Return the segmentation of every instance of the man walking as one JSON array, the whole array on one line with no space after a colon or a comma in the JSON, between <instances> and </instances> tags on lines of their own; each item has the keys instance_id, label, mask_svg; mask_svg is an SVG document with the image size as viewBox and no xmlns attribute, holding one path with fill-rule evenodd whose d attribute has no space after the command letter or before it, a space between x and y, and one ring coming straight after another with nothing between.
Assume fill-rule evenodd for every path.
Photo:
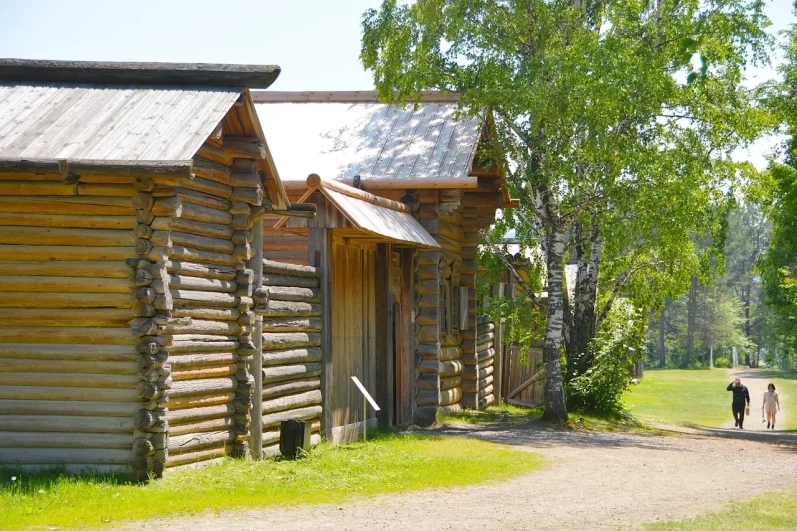
<instances>
[{"instance_id":1,"label":"man walking","mask_svg":"<svg viewBox=\"0 0 797 531\"><path fill-rule=\"evenodd\" d=\"M750 395L747 387L741 384L740 379L737 378L726 388L733 393L732 408L736 428L743 429L743 425L745 414L745 406L750 404Z\"/></svg>"}]
</instances>

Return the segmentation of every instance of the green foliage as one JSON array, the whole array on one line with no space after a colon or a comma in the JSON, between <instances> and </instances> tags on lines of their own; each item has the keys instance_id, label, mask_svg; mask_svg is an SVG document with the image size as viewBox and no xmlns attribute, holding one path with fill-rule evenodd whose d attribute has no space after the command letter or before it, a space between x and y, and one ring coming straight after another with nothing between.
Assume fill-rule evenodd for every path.
<instances>
[{"instance_id":1,"label":"green foliage","mask_svg":"<svg viewBox=\"0 0 797 531\"><path fill-rule=\"evenodd\" d=\"M732 364L731 360L725 357L719 357L714 359L714 364L715 368L722 369L726 369L731 368Z\"/></svg>"},{"instance_id":2,"label":"green foliage","mask_svg":"<svg viewBox=\"0 0 797 531\"><path fill-rule=\"evenodd\" d=\"M624 411L621 397L630 383L631 364L638 359L644 339L644 319L628 304L621 304L608 315L589 347L594 355L594 364L587 372L570 379L566 384L565 390L569 409L608 415L621 415Z\"/></svg>"},{"instance_id":3,"label":"green foliage","mask_svg":"<svg viewBox=\"0 0 797 531\"><path fill-rule=\"evenodd\" d=\"M447 488L485 481L501 481L539 468L544 464L540 456L501 445L458 437L433 437L409 434L377 434L366 444L359 443L345 446L322 445L305 459L293 461L247 461L227 459L221 465L172 473L163 479L144 485L132 485L109 478L76 478L56 473L32 476L0 469L0 529L8 531L38 528L76 528L119 527L122 521L206 511L230 510L240 507L291 506L298 504L338 503L366 496L432 488Z\"/></svg>"}]
</instances>

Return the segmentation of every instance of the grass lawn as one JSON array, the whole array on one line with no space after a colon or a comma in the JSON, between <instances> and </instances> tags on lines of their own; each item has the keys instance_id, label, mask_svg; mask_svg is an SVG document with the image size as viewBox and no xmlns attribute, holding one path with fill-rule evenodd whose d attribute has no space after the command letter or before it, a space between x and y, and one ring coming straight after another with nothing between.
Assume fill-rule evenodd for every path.
<instances>
[{"instance_id":1,"label":"grass lawn","mask_svg":"<svg viewBox=\"0 0 797 531\"><path fill-rule=\"evenodd\" d=\"M716 369L714 370L650 370L646 371L640 385L631 386L624 398L625 405L636 418L644 422L667 422L675 424L691 424L718 428L732 418L730 408L730 394L725 389L730 381L729 370Z\"/></svg>"},{"instance_id":2,"label":"grass lawn","mask_svg":"<svg viewBox=\"0 0 797 531\"><path fill-rule=\"evenodd\" d=\"M731 398L726 389L731 380L730 371L726 369L700 370L656 370L647 370L639 385L631 386L624 397L624 403L635 417L643 422L665 422L681 425L696 425L708 427L720 427L732 420L730 404ZM786 424L778 427L785 430L797 430L797 376L786 372L771 370L747 370L748 373L754 371L757 376L766 380L775 382L779 393L787 397L781 404L786 409L793 409L786 419ZM758 424L762 397L755 393L751 393L751 418Z\"/></svg>"},{"instance_id":3,"label":"grass lawn","mask_svg":"<svg viewBox=\"0 0 797 531\"><path fill-rule=\"evenodd\" d=\"M772 493L763 495L745 503L729 503L724 510L683 521L654 524L644 528L653 531L666 531L670 530L687 531L691 530L708 531L724 531L730 529L743 529L753 531L766 531L778 529L797 529L797 491L789 493Z\"/></svg>"},{"instance_id":4,"label":"grass lawn","mask_svg":"<svg viewBox=\"0 0 797 531\"><path fill-rule=\"evenodd\" d=\"M439 487L450 487L494 480L502 480L541 468L545 464L540 456L497 444L462 438L424 436L415 434L378 434L366 444L359 443L346 446L321 445L302 461L243 461L230 459L219 465L167 474L166 478L143 485L135 485L111 478L73 478L60 475L27 476L6 470L0 471L0 529L5 531L45 526L81 529L106 526L122 521L240 507L330 503L379 494Z\"/></svg>"}]
</instances>

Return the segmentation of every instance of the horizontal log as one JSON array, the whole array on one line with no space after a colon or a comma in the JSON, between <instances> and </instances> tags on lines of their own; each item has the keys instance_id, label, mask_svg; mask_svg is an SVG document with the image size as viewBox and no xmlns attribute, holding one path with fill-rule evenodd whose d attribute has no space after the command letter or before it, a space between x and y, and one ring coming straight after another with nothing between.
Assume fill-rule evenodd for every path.
<instances>
[{"instance_id":1,"label":"horizontal log","mask_svg":"<svg viewBox=\"0 0 797 531\"><path fill-rule=\"evenodd\" d=\"M73 374L137 375L138 366L130 361L113 361L81 360L75 361L30 359L26 358L2 358L0 365L0 373L45 373L49 372L66 375Z\"/></svg>"},{"instance_id":2,"label":"horizontal log","mask_svg":"<svg viewBox=\"0 0 797 531\"><path fill-rule=\"evenodd\" d=\"M0 312L0 327L13 326L62 326L66 327L87 326L124 328L131 319L130 310L122 309L82 309L78 310L64 309L21 309L17 308L7 309L2 308Z\"/></svg>"},{"instance_id":3,"label":"horizontal log","mask_svg":"<svg viewBox=\"0 0 797 531\"><path fill-rule=\"evenodd\" d=\"M266 304L257 305L255 308L255 313L270 317L315 317L321 315L321 308L320 304L315 304L303 302L270 300L266 306Z\"/></svg>"},{"instance_id":4,"label":"horizontal log","mask_svg":"<svg viewBox=\"0 0 797 531\"><path fill-rule=\"evenodd\" d=\"M418 406L431 405L437 405L438 403L439 392L435 389L436 390L419 390L416 395L416 403Z\"/></svg>"},{"instance_id":5,"label":"horizontal log","mask_svg":"<svg viewBox=\"0 0 797 531\"><path fill-rule=\"evenodd\" d=\"M204 367L225 366L238 362L238 356L233 352L222 352L220 353L204 353L170 354L169 361L173 371Z\"/></svg>"},{"instance_id":6,"label":"horizontal log","mask_svg":"<svg viewBox=\"0 0 797 531\"><path fill-rule=\"evenodd\" d=\"M0 213L0 226L54 227L80 229L102 229L131 230L136 227L136 218L132 216L118 216L98 215L90 216L43 214L19 213Z\"/></svg>"},{"instance_id":7,"label":"horizontal log","mask_svg":"<svg viewBox=\"0 0 797 531\"><path fill-rule=\"evenodd\" d=\"M461 387L463 380L461 376L450 376L446 377L440 377L440 389L450 389L456 387Z\"/></svg>"},{"instance_id":8,"label":"horizontal log","mask_svg":"<svg viewBox=\"0 0 797 531\"><path fill-rule=\"evenodd\" d=\"M477 366L465 366L463 370L463 380L470 380L483 379L485 378L493 373L493 368L492 366L477 370Z\"/></svg>"},{"instance_id":9,"label":"horizontal log","mask_svg":"<svg viewBox=\"0 0 797 531\"><path fill-rule=\"evenodd\" d=\"M181 183L183 188L194 191L210 195L224 199L229 200L233 190L232 186L231 186L200 177L193 177L195 178L185 180Z\"/></svg>"},{"instance_id":10,"label":"horizontal log","mask_svg":"<svg viewBox=\"0 0 797 531\"><path fill-rule=\"evenodd\" d=\"M264 333L263 338L262 347L264 351L278 350L282 350L294 348L313 347L320 346L321 339L319 334L297 333Z\"/></svg>"},{"instance_id":11,"label":"horizontal log","mask_svg":"<svg viewBox=\"0 0 797 531\"><path fill-rule=\"evenodd\" d=\"M170 293L175 306L210 306L218 308L236 308L240 303L240 298L231 294L206 291L201 291L178 289L170 289Z\"/></svg>"},{"instance_id":12,"label":"horizontal log","mask_svg":"<svg viewBox=\"0 0 797 531\"><path fill-rule=\"evenodd\" d=\"M208 236L178 232L173 230L170 234L173 244L200 250L210 251L227 254L231 254L235 247L233 242L224 239L207 237Z\"/></svg>"},{"instance_id":13,"label":"horizontal log","mask_svg":"<svg viewBox=\"0 0 797 531\"><path fill-rule=\"evenodd\" d=\"M131 197L135 191L132 185L112 184L79 183L75 185L67 185L62 182L26 180L22 181L0 181L0 196L93 196L116 197Z\"/></svg>"},{"instance_id":14,"label":"horizontal log","mask_svg":"<svg viewBox=\"0 0 797 531\"><path fill-rule=\"evenodd\" d=\"M232 165L233 159L220 147L206 141L200 148L197 154L201 158L220 164L221 166L228 167Z\"/></svg>"},{"instance_id":15,"label":"horizontal log","mask_svg":"<svg viewBox=\"0 0 797 531\"><path fill-rule=\"evenodd\" d=\"M262 283L263 287L282 286L312 288L317 288L319 285L319 280L314 277L302 277L282 275L270 274L264 274Z\"/></svg>"},{"instance_id":16,"label":"horizontal log","mask_svg":"<svg viewBox=\"0 0 797 531\"><path fill-rule=\"evenodd\" d=\"M321 413L323 408L319 405L315 405L309 407L301 408L264 415L262 422L263 428L280 425L281 422L285 420L307 420L317 418Z\"/></svg>"},{"instance_id":17,"label":"horizontal log","mask_svg":"<svg viewBox=\"0 0 797 531\"><path fill-rule=\"evenodd\" d=\"M182 218L173 218L157 217L152 221L151 226L153 230L166 231L175 231L190 234L228 240L232 237L234 230L228 225L213 223L209 223Z\"/></svg>"},{"instance_id":18,"label":"horizontal log","mask_svg":"<svg viewBox=\"0 0 797 531\"><path fill-rule=\"evenodd\" d=\"M104 433L63 433L53 432L19 433L7 432L0 435L0 448L57 448L61 449L68 448L101 449L125 449L129 451L132 445L133 438L132 433L126 434Z\"/></svg>"},{"instance_id":19,"label":"horizontal log","mask_svg":"<svg viewBox=\"0 0 797 531\"><path fill-rule=\"evenodd\" d=\"M457 360L462 358L462 348L457 346L449 346L447 347L441 347L440 352L440 362L444 361Z\"/></svg>"},{"instance_id":20,"label":"horizontal log","mask_svg":"<svg viewBox=\"0 0 797 531\"><path fill-rule=\"evenodd\" d=\"M114 345L129 345L137 343L137 339L129 329L72 327L68 328L50 327L16 327L14 328L0 328L0 343L33 343L38 342L75 344L80 343Z\"/></svg>"},{"instance_id":21,"label":"horizontal log","mask_svg":"<svg viewBox=\"0 0 797 531\"><path fill-rule=\"evenodd\" d=\"M492 395L494 390L494 385L490 384L480 388L479 392L477 395L479 399L485 398L490 395Z\"/></svg>"},{"instance_id":22,"label":"horizontal log","mask_svg":"<svg viewBox=\"0 0 797 531\"><path fill-rule=\"evenodd\" d=\"M257 159L265 159L267 153L265 143L257 138L237 136L225 136L223 144L224 151L232 158Z\"/></svg>"},{"instance_id":23,"label":"horizontal log","mask_svg":"<svg viewBox=\"0 0 797 531\"><path fill-rule=\"evenodd\" d=\"M438 317L438 312L436 308L423 308L417 313L415 323L422 326L436 326Z\"/></svg>"},{"instance_id":24,"label":"horizontal log","mask_svg":"<svg viewBox=\"0 0 797 531\"><path fill-rule=\"evenodd\" d=\"M462 373L464 366L463 362L459 360L450 360L448 361L442 361L439 363L439 367L438 371L441 377L457 375Z\"/></svg>"},{"instance_id":25,"label":"horizontal log","mask_svg":"<svg viewBox=\"0 0 797 531\"><path fill-rule=\"evenodd\" d=\"M169 411L180 411L208 407L216 405L231 404L235 397L235 392L221 392L202 395L198 395L180 396L176 397L172 396L170 390L170 397L168 403Z\"/></svg>"},{"instance_id":26,"label":"horizontal log","mask_svg":"<svg viewBox=\"0 0 797 531\"><path fill-rule=\"evenodd\" d=\"M91 246L95 247L112 246L128 247L135 244L135 236L130 229L93 229L27 226L0 226L0 244L28 244L66 246Z\"/></svg>"},{"instance_id":27,"label":"horizontal log","mask_svg":"<svg viewBox=\"0 0 797 531\"><path fill-rule=\"evenodd\" d=\"M40 373L18 372L0 372L0 386L27 386L25 385L44 387L69 387L113 389L127 389L134 388L138 380L136 375L124 374L120 375L99 373L89 374L65 373Z\"/></svg>"},{"instance_id":28,"label":"horizontal log","mask_svg":"<svg viewBox=\"0 0 797 531\"><path fill-rule=\"evenodd\" d=\"M130 281L126 279L108 278L94 278L47 276L0 276L0 292L67 292L90 293L127 293L131 286Z\"/></svg>"},{"instance_id":29,"label":"horizontal log","mask_svg":"<svg viewBox=\"0 0 797 531\"><path fill-rule=\"evenodd\" d=\"M303 332L309 333L312 332L320 332L322 325L322 319L313 317L297 318L267 318L263 320L262 331L266 333Z\"/></svg>"},{"instance_id":30,"label":"horizontal log","mask_svg":"<svg viewBox=\"0 0 797 531\"><path fill-rule=\"evenodd\" d=\"M122 261L135 255L135 247L99 247L70 245L62 246L50 245L46 246L30 245L4 245L0 246L0 261L111 261Z\"/></svg>"},{"instance_id":31,"label":"horizontal log","mask_svg":"<svg viewBox=\"0 0 797 531\"><path fill-rule=\"evenodd\" d=\"M169 399L187 396L204 395L218 395L226 391L233 391L238 387L238 382L233 378L212 378L214 379L192 380L175 382L169 392Z\"/></svg>"},{"instance_id":32,"label":"horizontal log","mask_svg":"<svg viewBox=\"0 0 797 531\"><path fill-rule=\"evenodd\" d=\"M188 368L181 367L177 368L173 367L171 374L173 381L182 381L202 379L213 378L220 378L235 375L238 370L237 364L227 364L229 365Z\"/></svg>"},{"instance_id":33,"label":"horizontal log","mask_svg":"<svg viewBox=\"0 0 797 531\"><path fill-rule=\"evenodd\" d=\"M219 405L174 411L167 410L165 417L169 424L170 428L181 425L195 423L206 420L235 416L237 411L233 403Z\"/></svg>"},{"instance_id":34,"label":"horizontal log","mask_svg":"<svg viewBox=\"0 0 797 531\"><path fill-rule=\"evenodd\" d=\"M14 275L19 276L49 276L131 279L131 269L124 262L86 261L0 261L0 276Z\"/></svg>"},{"instance_id":35,"label":"horizontal log","mask_svg":"<svg viewBox=\"0 0 797 531\"><path fill-rule=\"evenodd\" d=\"M228 211L232 204L230 200L214 196L214 195L194 191L183 188L178 188L176 197L181 201L183 205L190 204L223 211Z\"/></svg>"},{"instance_id":36,"label":"horizontal log","mask_svg":"<svg viewBox=\"0 0 797 531\"><path fill-rule=\"evenodd\" d=\"M264 193L261 188L246 188L238 187L233 190L230 200L236 202L243 202L253 206L259 206L263 205Z\"/></svg>"},{"instance_id":37,"label":"horizontal log","mask_svg":"<svg viewBox=\"0 0 797 531\"><path fill-rule=\"evenodd\" d=\"M9 213L28 213L42 215L100 216L107 215L131 216L136 214L129 197L81 197L33 196L25 195L23 196L0 196L0 212Z\"/></svg>"},{"instance_id":38,"label":"horizontal log","mask_svg":"<svg viewBox=\"0 0 797 531\"><path fill-rule=\"evenodd\" d=\"M168 445L169 455L178 455L182 453L189 452L213 446L225 446L236 439L236 435L234 430L223 430L223 431L203 433L196 433L178 436L170 436L168 440Z\"/></svg>"},{"instance_id":39,"label":"horizontal log","mask_svg":"<svg viewBox=\"0 0 797 531\"><path fill-rule=\"evenodd\" d=\"M0 400L45 400L79 402L84 401L129 402L139 401L134 389L77 388L73 387L58 388L52 387L6 386L0 386Z\"/></svg>"},{"instance_id":40,"label":"horizontal log","mask_svg":"<svg viewBox=\"0 0 797 531\"><path fill-rule=\"evenodd\" d=\"M416 379L415 384L417 389L426 390L437 390L439 386L439 379L436 373L432 374L422 374Z\"/></svg>"},{"instance_id":41,"label":"horizontal log","mask_svg":"<svg viewBox=\"0 0 797 531\"><path fill-rule=\"evenodd\" d=\"M321 403L321 390L312 390L300 393L263 401L263 413L268 414L316 405Z\"/></svg>"},{"instance_id":42,"label":"horizontal log","mask_svg":"<svg viewBox=\"0 0 797 531\"><path fill-rule=\"evenodd\" d=\"M262 303L270 300L279 301L291 301L317 303L321 303L321 293L319 289L315 288L294 287L286 286L268 286L255 289L253 296L254 302Z\"/></svg>"},{"instance_id":43,"label":"horizontal log","mask_svg":"<svg viewBox=\"0 0 797 531\"><path fill-rule=\"evenodd\" d=\"M300 266L278 262L265 259L267 260L263 260L263 272L276 275L291 276L316 278L320 278L320 269L310 266Z\"/></svg>"},{"instance_id":44,"label":"horizontal log","mask_svg":"<svg viewBox=\"0 0 797 531\"><path fill-rule=\"evenodd\" d=\"M200 308L179 308L172 310L172 315L177 318L186 317L196 319L203 319L219 321L237 321L240 316L240 312L236 309L226 309Z\"/></svg>"},{"instance_id":45,"label":"horizontal log","mask_svg":"<svg viewBox=\"0 0 797 531\"><path fill-rule=\"evenodd\" d=\"M477 388L483 388L488 385L493 384L494 380L494 375L489 375L479 380L463 380L462 387L464 392L469 393L477 393Z\"/></svg>"},{"instance_id":46,"label":"horizontal log","mask_svg":"<svg viewBox=\"0 0 797 531\"><path fill-rule=\"evenodd\" d=\"M125 308L129 309L131 304L129 294L125 293L57 293L43 292L39 293L31 292L6 292L0 299L0 308Z\"/></svg>"},{"instance_id":47,"label":"horizontal log","mask_svg":"<svg viewBox=\"0 0 797 531\"><path fill-rule=\"evenodd\" d=\"M58 466L65 465L83 465L91 467L99 465L111 464L124 465L129 464L132 458L132 453L130 449L67 448L60 449L48 448L1 448L0 453L0 462L18 465L25 465L29 464Z\"/></svg>"},{"instance_id":48,"label":"horizontal log","mask_svg":"<svg viewBox=\"0 0 797 531\"><path fill-rule=\"evenodd\" d=\"M129 361L134 362L138 360L138 355L132 346L122 345L97 345L91 344L77 345L58 343L51 344L39 343L0 343L0 358L12 358L54 360L118 361Z\"/></svg>"},{"instance_id":49,"label":"horizontal log","mask_svg":"<svg viewBox=\"0 0 797 531\"><path fill-rule=\"evenodd\" d=\"M491 348L484 351L477 352L476 355L470 355L463 358L463 362L467 365L472 365L480 364L489 359L492 359L495 355L495 349Z\"/></svg>"},{"instance_id":50,"label":"horizontal log","mask_svg":"<svg viewBox=\"0 0 797 531\"><path fill-rule=\"evenodd\" d=\"M181 217L185 205L178 197L174 196L175 197L161 197L154 199L151 209L151 211L154 217Z\"/></svg>"},{"instance_id":51,"label":"horizontal log","mask_svg":"<svg viewBox=\"0 0 797 531\"><path fill-rule=\"evenodd\" d=\"M276 398L282 396L318 389L321 385L319 377L312 377L303 379L288 381L269 383L263 385L263 392L262 396L264 400Z\"/></svg>"},{"instance_id":52,"label":"horizontal log","mask_svg":"<svg viewBox=\"0 0 797 531\"><path fill-rule=\"evenodd\" d=\"M322 357L322 353L320 348L306 348L302 349L285 350L273 351L267 351L263 353L263 366L266 367L300 363L305 364L316 362L320 362Z\"/></svg>"},{"instance_id":53,"label":"horizontal log","mask_svg":"<svg viewBox=\"0 0 797 531\"><path fill-rule=\"evenodd\" d=\"M438 328L435 326L429 326L425 327L421 327L416 333L415 336L418 341L422 343L436 343L438 340Z\"/></svg>"},{"instance_id":54,"label":"horizontal log","mask_svg":"<svg viewBox=\"0 0 797 531\"><path fill-rule=\"evenodd\" d=\"M227 165L212 161L201 157L195 156L193 160L192 171L193 174L200 177L224 184L229 184L231 169Z\"/></svg>"},{"instance_id":55,"label":"horizontal log","mask_svg":"<svg viewBox=\"0 0 797 531\"><path fill-rule=\"evenodd\" d=\"M169 258L172 260L182 260L201 263L210 264L231 266L237 264L238 259L229 254L204 250L201 250L188 247L176 245L169 249Z\"/></svg>"},{"instance_id":56,"label":"horizontal log","mask_svg":"<svg viewBox=\"0 0 797 531\"><path fill-rule=\"evenodd\" d=\"M235 293L238 288L238 284L234 281L203 278L183 275L170 275L169 280L169 287L176 289L194 290L227 293Z\"/></svg>"},{"instance_id":57,"label":"horizontal log","mask_svg":"<svg viewBox=\"0 0 797 531\"><path fill-rule=\"evenodd\" d=\"M238 271L232 266L202 264L183 261L169 261L164 264L169 272L178 275L182 275L223 280L234 280Z\"/></svg>"},{"instance_id":58,"label":"horizontal log","mask_svg":"<svg viewBox=\"0 0 797 531\"><path fill-rule=\"evenodd\" d=\"M227 454L227 449L224 447L219 447L191 452L169 455L165 464L165 469L176 469L183 466L191 465L195 463L211 463L224 458Z\"/></svg>"},{"instance_id":59,"label":"horizontal log","mask_svg":"<svg viewBox=\"0 0 797 531\"><path fill-rule=\"evenodd\" d=\"M201 340L194 340L183 339L175 341L169 348L170 355L174 355L186 353L226 353L233 352L239 348L240 344L237 340L219 341L210 342Z\"/></svg>"},{"instance_id":60,"label":"horizontal log","mask_svg":"<svg viewBox=\"0 0 797 531\"><path fill-rule=\"evenodd\" d=\"M452 387L452 388L441 390L440 395L440 399L439 404L442 406L447 406L458 402L461 400L463 393L461 387Z\"/></svg>"},{"instance_id":61,"label":"horizontal log","mask_svg":"<svg viewBox=\"0 0 797 531\"><path fill-rule=\"evenodd\" d=\"M169 429L169 435L170 437L221 431L233 429L237 423L234 417L225 417L201 421L196 423L176 425L174 426L170 424Z\"/></svg>"},{"instance_id":62,"label":"horizontal log","mask_svg":"<svg viewBox=\"0 0 797 531\"><path fill-rule=\"evenodd\" d=\"M321 369L320 363L310 363L306 364L301 364L272 367L267 367L263 369L263 384L298 379L302 379L320 375Z\"/></svg>"},{"instance_id":63,"label":"horizontal log","mask_svg":"<svg viewBox=\"0 0 797 531\"><path fill-rule=\"evenodd\" d=\"M104 418L119 417L126 419L132 418L133 414L141 408L140 402L116 402L94 401L81 402L50 400L21 400L7 399L0 401L0 415L16 415L22 417L53 416L58 418L79 416L84 417L100 417ZM72 431L74 425L64 424L70 429L66 431Z\"/></svg>"},{"instance_id":64,"label":"horizontal log","mask_svg":"<svg viewBox=\"0 0 797 531\"><path fill-rule=\"evenodd\" d=\"M189 203L182 204L180 217L188 220L223 225L229 226L232 221L232 214L226 211Z\"/></svg>"}]
</instances>

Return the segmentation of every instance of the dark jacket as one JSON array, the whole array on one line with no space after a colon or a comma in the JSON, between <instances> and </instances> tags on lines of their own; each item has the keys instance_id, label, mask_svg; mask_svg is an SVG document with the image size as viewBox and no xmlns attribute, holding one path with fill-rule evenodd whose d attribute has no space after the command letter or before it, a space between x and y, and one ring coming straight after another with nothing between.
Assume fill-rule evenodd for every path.
<instances>
[{"instance_id":1,"label":"dark jacket","mask_svg":"<svg viewBox=\"0 0 797 531\"><path fill-rule=\"evenodd\" d=\"M733 391L733 405L742 407L745 405L745 401L749 405L750 401L750 397L749 392L747 387L743 385L739 387L734 386L732 382L727 388L727 391Z\"/></svg>"}]
</instances>

